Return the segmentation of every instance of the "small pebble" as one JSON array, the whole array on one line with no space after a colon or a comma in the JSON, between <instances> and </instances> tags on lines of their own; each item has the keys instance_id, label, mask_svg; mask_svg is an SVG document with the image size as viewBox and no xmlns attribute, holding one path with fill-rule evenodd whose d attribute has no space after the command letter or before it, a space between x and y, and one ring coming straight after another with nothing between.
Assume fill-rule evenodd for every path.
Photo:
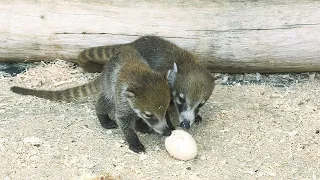
<instances>
[{"instance_id":1,"label":"small pebble","mask_svg":"<svg viewBox=\"0 0 320 180\"><path fill-rule=\"evenodd\" d=\"M290 131L292 132L288 132L288 135L292 137L293 136L297 135L298 133L298 131Z\"/></svg>"},{"instance_id":2,"label":"small pebble","mask_svg":"<svg viewBox=\"0 0 320 180\"><path fill-rule=\"evenodd\" d=\"M0 143L5 143L9 141L7 138L0 138Z\"/></svg>"},{"instance_id":3,"label":"small pebble","mask_svg":"<svg viewBox=\"0 0 320 180\"><path fill-rule=\"evenodd\" d=\"M309 77L310 81L313 81L315 78L316 73L314 72L313 72L309 74Z\"/></svg>"},{"instance_id":4,"label":"small pebble","mask_svg":"<svg viewBox=\"0 0 320 180\"><path fill-rule=\"evenodd\" d=\"M160 147L157 145L156 144L155 151L160 151Z\"/></svg>"},{"instance_id":5,"label":"small pebble","mask_svg":"<svg viewBox=\"0 0 320 180\"><path fill-rule=\"evenodd\" d=\"M291 79L290 75L289 74L285 74L281 76L283 77L281 78L287 79Z\"/></svg>"},{"instance_id":6,"label":"small pebble","mask_svg":"<svg viewBox=\"0 0 320 180\"><path fill-rule=\"evenodd\" d=\"M123 147L123 144L118 142L115 142L115 147L118 148Z\"/></svg>"},{"instance_id":7,"label":"small pebble","mask_svg":"<svg viewBox=\"0 0 320 180\"><path fill-rule=\"evenodd\" d=\"M226 76L223 76L221 83L226 83L227 82L229 77L227 76L229 75L224 75Z\"/></svg>"},{"instance_id":8,"label":"small pebble","mask_svg":"<svg viewBox=\"0 0 320 180\"><path fill-rule=\"evenodd\" d=\"M26 143L36 146L40 146L42 144L42 140L39 138L32 136L28 137L27 137L23 139L23 142Z\"/></svg>"},{"instance_id":9,"label":"small pebble","mask_svg":"<svg viewBox=\"0 0 320 180\"><path fill-rule=\"evenodd\" d=\"M256 75L256 81L260 81L261 79L261 74L257 72Z\"/></svg>"},{"instance_id":10,"label":"small pebble","mask_svg":"<svg viewBox=\"0 0 320 180\"><path fill-rule=\"evenodd\" d=\"M146 154L142 153L139 157L139 161L141 161L146 160L148 156Z\"/></svg>"}]
</instances>

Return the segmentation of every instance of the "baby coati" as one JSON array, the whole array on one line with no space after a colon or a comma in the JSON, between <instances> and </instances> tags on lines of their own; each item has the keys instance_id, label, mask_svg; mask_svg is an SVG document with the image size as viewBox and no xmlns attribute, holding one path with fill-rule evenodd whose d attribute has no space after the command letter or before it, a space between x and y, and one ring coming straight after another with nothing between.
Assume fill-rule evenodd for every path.
<instances>
[{"instance_id":1,"label":"baby coati","mask_svg":"<svg viewBox=\"0 0 320 180\"><path fill-rule=\"evenodd\" d=\"M165 115L170 102L170 92L167 79L164 75L151 69L144 59L140 55L136 50L129 46L123 46L118 48L117 52L113 56L105 65L101 75L95 80L89 83L76 87L58 91L34 90L14 86L10 89L16 93L26 95L32 95L43 98L54 100L70 101L72 99L89 95L90 94L100 92L96 107L96 113L102 126L106 128L114 128L119 126L123 133L130 149L135 152L141 152L146 150L143 145L139 140L133 126L141 126L137 129L148 131L144 129L150 127L156 132L167 137L171 135L171 129L167 126ZM169 78L172 78L174 71L168 71ZM114 115L116 123L109 116ZM141 118L144 123L139 122ZM140 127L145 125L149 127ZM173 81L173 79L168 80Z\"/></svg>"},{"instance_id":2,"label":"baby coati","mask_svg":"<svg viewBox=\"0 0 320 180\"><path fill-rule=\"evenodd\" d=\"M144 36L130 43L126 44L115 45L95 47L87 49L81 52L78 58L78 64L84 68L87 72L101 72L103 66L112 56L118 52L121 46L130 46L137 50L144 59L145 59L152 69L164 74L170 69L172 68L172 64L175 64L172 74L172 78L169 82L171 94L171 101L175 106L178 113L180 126L187 129L194 123L198 124L202 119L198 114L199 110L210 97L214 88L214 79L209 71L199 63L197 59L194 55L172 43L159 37L153 36Z\"/></svg>"}]
</instances>

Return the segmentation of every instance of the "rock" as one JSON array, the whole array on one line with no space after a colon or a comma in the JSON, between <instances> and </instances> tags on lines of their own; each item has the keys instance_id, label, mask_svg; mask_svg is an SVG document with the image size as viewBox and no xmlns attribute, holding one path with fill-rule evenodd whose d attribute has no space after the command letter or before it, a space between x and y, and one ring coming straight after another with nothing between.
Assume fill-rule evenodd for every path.
<instances>
[{"instance_id":1,"label":"rock","mask_svg":"<svg viewBox=\"0 0 320 180\"><path fill-rule=\"evenodd\" d=\"M142 153L139 157L139 161L141 161L146 160L148 156L144 153Z\"/></svg>"},{"instance_id":2,"label":"rock","mask_svg":"<svg viewBox=\"0 0 320 180\"><path fill-rule=\"evenodd\" d=\"M316 73L315 72L311 72L310 74L309 72L309 79L310 81L314 81Z\"/></svg>"},{"instance_id":3,"label":"rock","mask_svg":"<svg viewBox=\"0 0 320 180\"><path fill-rule=\"evenodd\" d=\"M43 144L42 140L40 138L33 136L29 136L31 137L27 137L23 139L23 142L27 144L30 144L35 146L39 146Z\"/></svg>"},{"instance_id":4,"label":"rock","mask_svg":"<svg viewBox=\"0 0 320 180\"><path fill-rule=\"evenodd\" d=\"M261 74L257 72L256 75L256 81L260 81L261 79Z\"/></svg>"}]
</instances>

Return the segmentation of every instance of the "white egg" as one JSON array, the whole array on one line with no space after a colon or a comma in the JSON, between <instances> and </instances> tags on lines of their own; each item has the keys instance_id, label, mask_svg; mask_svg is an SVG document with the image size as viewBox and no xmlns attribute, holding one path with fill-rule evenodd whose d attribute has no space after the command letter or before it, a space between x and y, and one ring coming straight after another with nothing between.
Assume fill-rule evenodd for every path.
<instances>
[{"instance_id":1,"label":"white egg","mask_svg":"<svg viewBox=\"0 0 320 180\"><path fill-rule=\"evenodd\" d=\"M165 138L165 147L169 154L174 157L180 160L184 160L185 161L195 158L197 154L197 145L195 140L190 134L185 131L181 130L174 130L170 136Z\"/></svg>"}]
</instances>

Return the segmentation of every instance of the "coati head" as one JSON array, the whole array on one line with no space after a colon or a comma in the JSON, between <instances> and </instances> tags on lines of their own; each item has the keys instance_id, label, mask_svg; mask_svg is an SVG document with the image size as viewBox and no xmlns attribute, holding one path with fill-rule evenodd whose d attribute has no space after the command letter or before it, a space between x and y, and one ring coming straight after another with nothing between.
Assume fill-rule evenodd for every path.
<instances>
[{"instance_id":1,"label":"coati head","mask_svg":"<svg viewBox=\"0 0 320 180\"><path fill-rule=\"evenodd\" d=\"M138 78L142 78L136 82L142 82L139 84L129 84L125 91L123 93L127 99L131 107L144 122L148 125L155 131L160 134L166 136L171 136L171 130L167 124L165 116L168 107L170 102L170 92L168 82L165 77L160 74L153 71L153 73L146 73Z\"/></svg>"},{"instance_id":2,"label":"coati head","mask_svg":"<svg viewBox=\"0 0 320 180\"><path fill-rule=\"evenodd\" d=\"M168 76L169 84L171 91L171 98L178 112L179 118L180 126L184 128L189 129L194 122L195 118L198 114L199 110L207 101L210 97L214 88L214 79L208 70L201 66L197 65L190 67L181 66L180 69L174 62L174 69Z\"/></svg>"}]
</instances>

